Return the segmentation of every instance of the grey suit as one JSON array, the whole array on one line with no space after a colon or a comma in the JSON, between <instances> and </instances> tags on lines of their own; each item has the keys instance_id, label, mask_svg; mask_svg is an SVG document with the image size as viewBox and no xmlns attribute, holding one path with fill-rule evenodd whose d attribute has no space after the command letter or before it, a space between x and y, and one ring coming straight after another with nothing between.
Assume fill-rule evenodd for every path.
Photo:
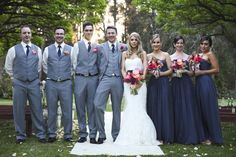
<instances>
[{"instance_id":1,"label":"grey suit","mask_svg":"<svg viewBox=\"0 0 236 157\"><path fill-rule=\"evenodd\" d=\"M16 139L24 140L26 138L25 129L25 116L24 118L25 106L28 99L31 111L31 118L36 130L36 136L40 139L45 138L45 131L43 123L42 107L39 83L40 84L38 67L42 65L39 64L39 54L41 51L37 46L32 44L30 48L30 52L27 56L25 52L22 44L18 44L10 49L7 56L6 63L10 61L8 56L11 52L16 54L12 63L13 77L13 106L14 120L16 132ZM41 58L41 53L40 56Z\"/></svg>"},{"instance_id":2,"label":"grey suit","mask_svg":"<svg viewBox=\"0 0 236 157\"><path fill-rule=\"evenodd\" d=\"M106 138L106 136L104 126L104 113L109 95L110 93L111 95L111 99L113 112L112 129L112 136L114 140L115 140L118 135L120 128L120 120L121 104L123 93L123 84L121 72L121 59L122 57L121 46L117 41L115 44L116 46L114 54L109 46L108 42L104 42L106 43L101 44L99 48L99 71L100 69L99 84L96 93L94 102L95 106L96 120L97 128L99 132L99 138Z\"/></svg>"},{"instance_id":3,"label":"grey suit","mask_svg":"<svg viewBox=\"0 0 236 157\"><path fill-rule=\"evenodd\" d=\"M58 101L60 101L60 103L62 111L62 116L64 128L64 139L71 138L72 138L72 133L71 135L72 127L72 82L71 80L72 76L71 69L72 71L72 66L71 53L72 47L66 44L64 44L64 48L62 49L62 53L60 57L58 56L55 44L53 44L45 48L45 49L43 57L44 65L43 63L44 70L47 75L46 86L46 96L48 108L48 135L51 139L56 137L56 125L57 115Z\"/></svg>"},{"instance_id":4,"label":"grey suit","mask_svg":"<svg viewBox=\"0 0 236 157\"><path fill-rule=\"evenodd\" d=\"M74 46L74 50L77 50L78 52L73 51L76 55L74 61L76 58L76 65L74 65L75 71L75 92L74 90L76 105L77 112L79 127L79 137L87 137L88 135L87 129L86 126L86 115L88 116L89 136L91 138L96 138L96 135L97 131L95 122L94 103L94 98L98 83L98 61L97 48L97 44L93 43L91 45L91 49L88 53L84 40L81 40ZM78 49L75 48L78 45Z\"/></svg>"}]
</instances>

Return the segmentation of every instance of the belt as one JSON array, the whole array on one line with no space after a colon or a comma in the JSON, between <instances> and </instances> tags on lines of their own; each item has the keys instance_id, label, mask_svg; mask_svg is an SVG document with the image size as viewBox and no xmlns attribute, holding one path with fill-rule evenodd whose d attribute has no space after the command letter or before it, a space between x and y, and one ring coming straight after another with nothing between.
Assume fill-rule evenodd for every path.
<instances>
[{"instance_id":1,"label":"belt","mask_svg":"<svg viewBox=\"0 0 236 157\"><path fill-rule=\"evenodd\" d=\"M85 74L77 73L74 75L78 76L82 76L86 77L91 76L97 76L98 74L99 73L93 74Z\"/></svg>"},{"instance_id":2,"label":"belt","mask_svg":"<svg viewBox=\"0 0 236 157\"><path fill-rule=\"evenodd\" d=\"M63 79L65 80L58 79L56 80L52 79L48 79L46 80L51 80L57 82L62 82L67 81L72 79Z\"/></svg>"}]
</instances>

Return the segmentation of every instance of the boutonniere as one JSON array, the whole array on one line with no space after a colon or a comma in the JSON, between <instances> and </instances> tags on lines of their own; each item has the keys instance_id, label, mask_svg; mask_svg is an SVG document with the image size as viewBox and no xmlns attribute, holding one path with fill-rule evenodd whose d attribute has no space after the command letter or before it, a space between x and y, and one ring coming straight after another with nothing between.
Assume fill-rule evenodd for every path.
<instances>
[{"instance_id":1,"label":"boutonniere","mask_svg":"<svg viewBox=\"0 0 236 157\"><path fill-rule=\"evenodd\" d=\"M36 50L32 50L32 54L35 55L37 54L37 51Z\"/></svg>"},{"instance_id":2,"label":"boutonniere","mask_svg":"<svg viewBox=\"0 0 236 157\"><path fill-rule=\"evenodd\" d=\"M123 45L120 46L120 50L122 53L125 49L125 46Z\"/></svg>"},{"instance_id":3,"label":"boutonniere","mask_svg":"<svg viewBox=\"0 0 236 157\"><path fill-rule=\"evenodd\" d=\"M98 48L94 48L92 51L93 53L97 53L98 52Z\"/></svg>"},{"instance_id":4,"label":"boutonniere","mask_svg":"<svg viewBox=\"0 0 236 157\"><path fill-rule=\"evenodd\" d=\"M65 56L69 55L71 53L69 51L65 51L63 52Z\"/></svg>"}]
</instances>

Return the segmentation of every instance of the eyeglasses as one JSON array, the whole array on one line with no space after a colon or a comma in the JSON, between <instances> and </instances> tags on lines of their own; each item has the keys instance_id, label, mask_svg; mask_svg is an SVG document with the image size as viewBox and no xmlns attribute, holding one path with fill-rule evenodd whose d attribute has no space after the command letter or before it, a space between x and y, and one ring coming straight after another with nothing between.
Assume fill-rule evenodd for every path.
<instances>
[{"instance_id":1,"label":"eyeglasses","mask_svg":"<svg viewBox=\"0 0 236 157\"><path fill-rule=\"evenodd\" d=\"M92 29L88 30L88 29L83 31L88 32L92 32L93 30Z\"/></svg>"}]
</instances>

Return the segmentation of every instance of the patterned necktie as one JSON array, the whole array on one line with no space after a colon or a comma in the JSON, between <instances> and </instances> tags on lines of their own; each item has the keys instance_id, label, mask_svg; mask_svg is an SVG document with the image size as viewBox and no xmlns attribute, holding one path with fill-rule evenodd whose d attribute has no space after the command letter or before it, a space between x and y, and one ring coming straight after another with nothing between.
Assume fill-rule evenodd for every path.
<instances>
[{"instance_id":1,"label":"patterned necktie","mask_svg":"<svg viewBox=\"0 0 236 157\"><path fill-rule=\"evenodd\" d=\"M114 44L110 45L112 46L112 51L114 54L115 50L115 45Z\"/></svg>"},{"instance_id":2,"label":"patterned necktie","mask_svg":"<svg viewBox=\"0 0 236 157\"><path fill-rule=\"evenodd\" d=\"M58 49L58 57L62 56L61 55L61 48L60 50L61 46L59 44Z\"/></svg>"},{"instance_id":3,"label":"patterned necktie","mask_svg":"<svg viewBox=\"0 0 236 157\"><path fill-rule=\"evenodd\" d=\"M26 52L27 57L29 53L29 50L30 46L28 45L26 45L26 49L27 47Z\"/></svg>"},{"instance_id":4,"label":"patterned necktie","mask_svg":"<svg viewBox=\"0 0 236 157\"><path fill-rule=\"evenodd\" d=\"M91 48L91 42L88 42L88 52L90 52Z\"/></svg>"}]
</instances>

